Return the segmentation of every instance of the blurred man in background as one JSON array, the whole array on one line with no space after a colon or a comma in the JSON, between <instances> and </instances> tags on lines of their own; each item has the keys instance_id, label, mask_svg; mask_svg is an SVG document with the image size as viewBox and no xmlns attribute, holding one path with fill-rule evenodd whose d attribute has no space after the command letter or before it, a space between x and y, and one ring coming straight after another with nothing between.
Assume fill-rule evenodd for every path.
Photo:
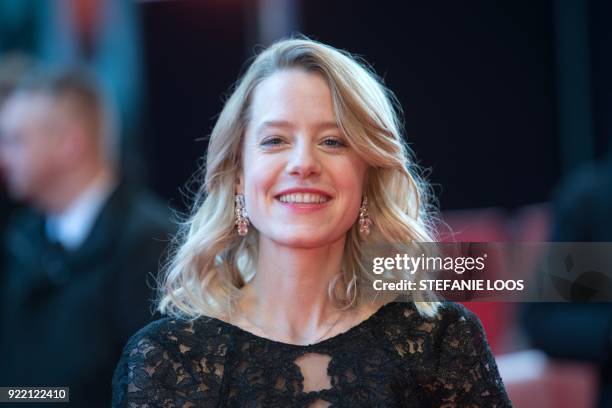
<instances>
[{"instance_id":1,"label":"blurred man in background","mask_svg":"<svg viewBox=\"0 0 612 408\"><path fill-rule=\"evenodd\" d=\"M10 197L28 204L30 209L17 214L7 229L4 240L6 259L3 267L5 282L0 289L1 312L0 349L1 355L0 386L70 386L70 402L80 406L108 406L110 402L110 383L113 369L127 338L151 319L151 288L171 227L168 210L140 188L122 182L116 166L118 157L108 109L94 80L82 72L67 72L50 76L40 76L25 82L7 99L0 113L0 163Z\"/></svg>"},{"instance_id":2,"label":"blurred man in background","mask_svg":"<svg viewBox=\"0 0 612 408\"><path fill-rule=\"evenodd\" d=\"M34 67L34 60L23 54L17 53L2 56L0 64L0 111L1 111L5 101L14 90L21 77ZM4 176L0 166L0 236L2 236L5 227L11 215L17 206L15 202L9 198L5 189ZM0 264L2 261L3 256L1 245L0 248ZM0 285L2 281L3 272L0 268Z\"/></svg>"},{"instance_id":3,"label":"blurred man in background","mask_svg":"<svg viewBox=\"0 0 612 408\"><path fill-rule=\"evenodd\" d=\"M120 120L121 131L118 143L122 151L127 153L120 167L130 173L124 175L136 180L143 176L140 158L141 119L144 88L143 62L139 6L138 2L121 0L75 0L63 1L5 0L0 2L0 58L4 58L7 53L21 52L34 57L46 68L55 69L77 64L85 66L94 72L113 102Z\"/></svg>"},{"instance_id":4,"label":"blurred man in background","mask_svg":"<svg viewBox=\"0 0 612 408\"><path fill-rule=\"evenodd\" d=\"M612 407L612 303L607 302L575 303L542 303L527 303L522 307L521 319L525 330L533 346L544 351L551 357L584 361L592 363L597 367L600 381L597 406L602 408ZM553 201L553 222L550 240L554 242L612 242L612 158L608 160L579 169L562 182ZM580 271L573 271L578 279ZM605 271L608 277L611 271ZM603 291L609 288L599 287Z\"/></svg>"}]
</instances>

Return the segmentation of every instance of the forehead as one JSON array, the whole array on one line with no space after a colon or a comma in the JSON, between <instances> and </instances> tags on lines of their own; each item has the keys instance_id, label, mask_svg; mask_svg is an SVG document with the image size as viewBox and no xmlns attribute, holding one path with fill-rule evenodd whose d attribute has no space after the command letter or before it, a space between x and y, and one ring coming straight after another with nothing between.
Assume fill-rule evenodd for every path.
<instances>
[{"instance_id":1,"label":"forehead","mask_svg":"<svg viewBox=\"0 0 612 408\"><path fill-rule=\"evenodd\" d=\"M319 74L296 69L279 71L264 80L255 88L251 108L250 126L258 126L269 121L288 121L296 124L318 122L335 122L335 116L331 92L326 80Z\"/></svg>"}]
</instances>

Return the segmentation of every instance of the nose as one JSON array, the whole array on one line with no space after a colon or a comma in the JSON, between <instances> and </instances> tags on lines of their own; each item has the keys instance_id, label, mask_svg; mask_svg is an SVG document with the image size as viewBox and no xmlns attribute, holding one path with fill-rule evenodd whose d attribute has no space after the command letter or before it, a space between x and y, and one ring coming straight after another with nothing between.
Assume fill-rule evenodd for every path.
<instances>
[{"instance_id":1,"label":"nose","mask_svg":"<svg viewBox=\"0 0 612 408\"><path fill-rule=\"evenodd\" d=\"M289 174L303 178L311 177L320 174L321 170L321 167L312 146L307 143L298 143L292 151L287 167Z\"/></svg>"}]
</instances>

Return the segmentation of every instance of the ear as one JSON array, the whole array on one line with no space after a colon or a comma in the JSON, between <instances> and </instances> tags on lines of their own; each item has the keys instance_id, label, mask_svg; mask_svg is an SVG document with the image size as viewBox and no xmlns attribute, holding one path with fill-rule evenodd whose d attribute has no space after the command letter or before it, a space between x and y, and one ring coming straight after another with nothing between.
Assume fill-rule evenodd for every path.
<instances>
[{"instance_id":1,"label":"ear","mask_svg":"<svg viewBox=\"0 0 612 408\"><path fill-rule=\"evenodd\" d=\"M244 194L244 176L242 170L243 169L239 169L235 184L235 194Z\"/></svg>"}]
</instances>

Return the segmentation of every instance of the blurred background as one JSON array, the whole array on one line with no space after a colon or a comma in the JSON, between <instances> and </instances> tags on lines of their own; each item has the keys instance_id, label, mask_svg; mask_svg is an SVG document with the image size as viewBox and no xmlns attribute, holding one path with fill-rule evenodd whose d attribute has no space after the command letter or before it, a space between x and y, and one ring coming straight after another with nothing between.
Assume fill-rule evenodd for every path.
<instances>
[{"instance_id":1,"label":"blurred background","mask_svg":"<svg viewBox=\"0 0 612 408\"><path fill-rule=\"evenodd\" d=\"M454 239L466 241L612 241L612 214L609 152L612 135L612 3L602 0L472 1L466 2L440 1L202 0L133 1L124 0L0 0L0 80L10 82L15 76L15 58L51 68L85 65L96 75L113 108L121 153L119 164L123 178L152 190L167 206L184 211L189 203L183 194L205 151L207 137L231 85L256 51L280 38L299 33L364 57L395 93L404 109L405 136L434 186L445 221L457 232ZM481 317L510 395L517 407L575 407L612 406L603 394L610 387L609 360L612 347L612 311L605 305L596 310L579 310L574 320L550 328L546 336L536 330L562 308L546 310L508 303L476 303L467 305ZM551 349L544 338L578 330L584 332L585 342ZM4 226L20 205L3 193L1 221ZM592 313L600 315L599 330L590 331ZM594 348L602 353L583 355L575 348Z\"/></svg>"}]
</instances>

